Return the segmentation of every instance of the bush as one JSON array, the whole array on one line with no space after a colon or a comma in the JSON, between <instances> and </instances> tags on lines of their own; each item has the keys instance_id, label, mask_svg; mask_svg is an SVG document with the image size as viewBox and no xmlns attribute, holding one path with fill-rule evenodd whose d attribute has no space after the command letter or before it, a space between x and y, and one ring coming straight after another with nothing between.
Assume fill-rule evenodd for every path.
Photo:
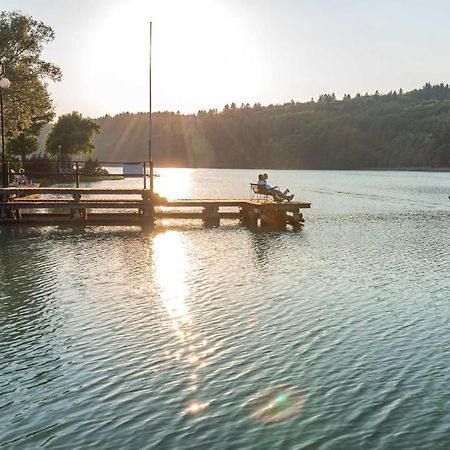
<instances>
[{"instance_id":1,"label":"bush","mask_svg":"<svg viewBox=\"0 0 450 450\"><path fill-rule=\"evenodd\" d=\"M32 155L25 163L24 168L27 174L35 177L38 176L50 175L54 175L58 174L58 163L50 158L46 155Z\"/></svg>"},{"instance_id":2,"label":"bush","mask_svg":"<svg viewBox=\"0 0 450 450\"><path fill-rule=\"evenodd\" d=\"M102 168L97 158L95 160L91 158L85 161L84 166L84 167L80 168L80 174L89 176L104 175L108 175L109 173L106 169Z\"/></svg>"}]
</instances>

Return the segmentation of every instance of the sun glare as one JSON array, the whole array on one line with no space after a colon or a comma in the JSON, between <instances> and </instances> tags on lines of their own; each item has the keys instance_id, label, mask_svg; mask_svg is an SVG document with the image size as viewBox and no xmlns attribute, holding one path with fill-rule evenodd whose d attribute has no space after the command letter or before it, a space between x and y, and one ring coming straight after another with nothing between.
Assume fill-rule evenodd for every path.
<instances>
[{"instance_id":1,"label":"sun glare","mask_svg":"<svg viewBox=\"0 0 450 450\"><path fill-rule=\"evenodd\" d=\"M244 96L258 81L259 65L262 58L258 55L248 30L240 24L239 18L225 2L199 0L194 2L178 1L158 1L132 0L125 3L117 2L104 12L104 18L94 33L89 53L85 55L89 73L89 85L93 102L104 104L108 113L127 111L148 111L148 82L149 22L153 23L152 67L153 90L153 111L167 110L186 112L196 112L200 109L223 105ZM120 90L121 96L113 95ZM123 104L117 106L118 98Z\"/></svg>"},{"instance_id":2,"label":"sun glare","mask_svg":"<svg viewBox=\"0 0 450 450\"><path fill-rule=\"evenodd\" d=\"M157 172L159 176L155 178L155 190L160 196L168 198L170 200L188 198L191 191L191 183L192 170L188 169L173 169L165 168L163 169L158 169Z\"/></svg>"},{"instance_id":3,"label":"sun glare","mask_svg":"<svg viewBox=\"0 0 450 450\"><path fill-rule=\"evenodd\" d=\"M186 270L186 259L181 234L174 231L167 231L167 232L157 235L154 240L155 268L157 282L161 290L161 297L170 319L184 322L189 320L188 310L185 303L185 299L187 294L187 290L184 279Z\"/></svg>"}]
</instances>

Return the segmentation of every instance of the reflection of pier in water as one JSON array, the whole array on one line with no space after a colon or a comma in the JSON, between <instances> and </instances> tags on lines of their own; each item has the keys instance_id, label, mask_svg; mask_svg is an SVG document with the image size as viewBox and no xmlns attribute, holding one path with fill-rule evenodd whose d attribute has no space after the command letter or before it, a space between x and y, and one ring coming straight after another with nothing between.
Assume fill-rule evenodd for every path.
<instances>
[{"instance_id":1,"label":"reflection of pier in water","mask_svg":"<svg viewBox=\"0 0 450 450\"><path fill-rule=\"evenodd\" d=\"M60 188L0 188L0 224L24 224L33 226L44 225L74 224L83 225L135 225L152 224L159 219L201 219L205 226L220 226L220 219L236 219L246 226L253 227L284 228L287 224L298 229L304 222L302 209L310 207L310 203L300 202L284 202L226 199L167 200L145 189L124 189ZM37 199L31 196L39 195Z\"/></svg>"}]
</instances>

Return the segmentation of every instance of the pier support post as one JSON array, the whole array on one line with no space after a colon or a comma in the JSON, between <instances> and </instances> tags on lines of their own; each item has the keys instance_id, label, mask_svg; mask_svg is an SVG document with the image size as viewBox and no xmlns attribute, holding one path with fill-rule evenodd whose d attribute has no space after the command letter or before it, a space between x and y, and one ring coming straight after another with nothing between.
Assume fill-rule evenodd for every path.
<instances>
[{"instance_id":1,"label":"pier support post","mask_svg":"<svg viewBox=\"0 0 450 450\"><path fill-rule=\"evenodd\" d=\"M219 209L217 206L207 206L203 208L202 213L202 219L204 226L211 227L216 227L220 226L220 222Z\"/></svg>"},{"instance_id":2,"label":"pier support post","mask_svg":"<svg viewBox=\"0 0 450 450\"><path fill-rule=\"evenodd\" d=\"M261 228L281 230L286 227L287 219L287 212L281 209L270 208L266 208L262 207L261 210Z\"/></svg>"},{"instance_id":3,"label":"pier support post","mask_svg":"<svg viewBox=\"0 0 450 450\"><path fill-rule=\"evenodd\" d=\"M7 217L7 215L6 208L2 206L1 208L0 206L0 219L6 219ZM6 195L4 196L0 196L0 201L3 203L8 201L8 197Z\"/></svg>"},{"instance_id":4,"label":"pier support post","mask_svg":"<svg viewBox=\"0 0 450 450\"><path fill-rule=\"evenodd\" d=\"M0 219L6 219L7 217L7 208L3 207L0 207ZM5 203L10 201L9 195L7 194L3 194L5 195L0 195L0 202Z\"/></svg>"},{"instance_id":5,"label":"pier support post","mask_svg":"<svg viewBox=\"0 0 450 450\"><path fill-rule=\"evenodd\" d=\"M295 208L297 209L292 210L292 217L289 222L294 227L292 228L296 229L300 228L301 225L303 225L303 214L301 213L299 208Z\"/></svg>"},{"instance_id":6,"label":"pier support post","mask_svg":"<svg viewBox=\"0 0 450 450\"><path fill-rule=\"evenodd\" d=\"M71 217L75 220L86 219L87 217L87 212L85 208L80 208L81 194L77 193L73 194L74 203L74 207L71 208Z\"/></svg>"},{"instance_id":7,"label":"pier support post","mask_svg":"<svg viewBox=\"0 0 450 450\"><path fill-rule=\"evenodd\" d=\"M155 218L155 213L154 200L150 191L145 190L142 194L143 204L142 208L140 210L142 214L142 215L146 220L147 222L151 222L153 225Z\"/></svg>"},{"instance_id":8,"label":"pier support post","mask_svg":"<svg viewBox=\"0 0 450 450\"><path fill-rule=\"evenodd\" d=\"M2 206L1 208L0 206L0 220L6 220L10 219L15 220L21 219L21 215L20 208L10 208ZM0 195L0 202L5 203L11 203L14 201L15 195L10 196L9 194L3 194L5 195Z\"/></svg>"},{"instance_id":9,"label":"pier support post","mask_svg":"<svg viewBox=\"0 0 450 450\"><path fill-rule=\"evenodd\" d=\"M245 206L240 209L240 222L244 225L250 228L256 228L258 224L258 218L259 212L258 208L257 208L253 206Z\"/></svg>"},{"instance_id":10,"label":"pier support post","mask_svg":"<svg viewBox=\"0 0 450 450\"><path fill-rule=\"evenodd\" d=\"M23 217L22 216L21 212L19 208L15 209L11 209L10 212L10 218L14 220L19 220Z\"/></svg>"}]
</instances>

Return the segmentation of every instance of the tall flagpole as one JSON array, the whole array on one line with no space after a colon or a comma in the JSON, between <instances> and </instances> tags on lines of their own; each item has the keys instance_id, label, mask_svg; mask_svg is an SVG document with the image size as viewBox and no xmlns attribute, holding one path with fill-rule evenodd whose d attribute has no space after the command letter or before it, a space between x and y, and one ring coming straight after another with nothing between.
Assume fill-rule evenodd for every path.
<instances>
[{"instance_id":1,"label":"tall flagpole","mask_svg":"<svg viewBox=\"0 0 450 450\"><path fill-rule=\"evenodd\" d=\"M149 41L150 45L149 56L149 150L149 154L150 180L150 188L151 194L153 194L154 188L153 160L152 157L152 75L151 77L152 71L152 22L150 22L150 28Z\"/></svg>"}]
</instances>

